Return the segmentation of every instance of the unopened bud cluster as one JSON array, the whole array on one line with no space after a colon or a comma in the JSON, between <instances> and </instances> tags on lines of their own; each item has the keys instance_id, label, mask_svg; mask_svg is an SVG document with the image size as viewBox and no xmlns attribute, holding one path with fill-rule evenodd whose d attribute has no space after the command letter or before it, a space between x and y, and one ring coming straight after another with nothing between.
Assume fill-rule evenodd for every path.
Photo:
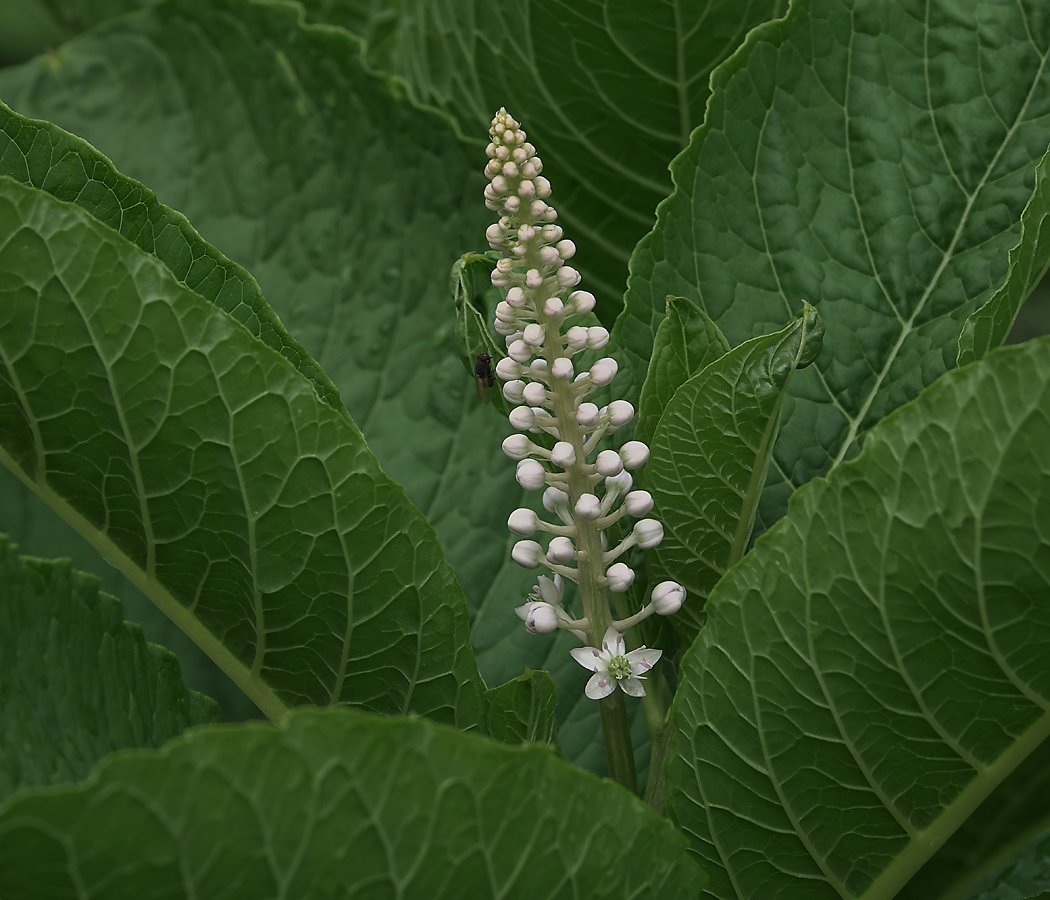
<instances>
[{"instance_id":1,"label":"unopened bud cluster","mask_svg":"<svg viewBox=\"0 0 1050 900\"><path fill-rule=\"evenodd\" d=\"M511 532L523 539L514 545L512 558L526 568L546 567L555 573L553 578L541 577L530 600L517 611L532 633L549 633L562 626L593 645L612 627L621 632L652 613L669 615L677 611L685 597L684 587L670 581L657 586L648 605L629 619L612 621L604 591L626 592L635 580L635 572L619 558L632 548L650 549L663 540L663 525L649 516L654 502L648 491L634 490L631 472L646 463L650 451L641 441L628 441L618 451L602 450L590 461L600 441L632 420L635 408L623 399L599 407L588 399L615 378L618 363L608 356L579 371L574 360L581 351L604 349L610 338L605 327L570 324L571 318L590 312L596 303L592 293L576 289L581 275L568 263L577 249L556 223L558 213L548 202L551 192L541 161L518 123L501 109L492 122L487 149L485 203L500 219L486 230L489 246L502 254L490 279L507 294L496 310L495 330L505 337L508 355L495 366L507 401L516 405L508 417L516 432L502 443L505 454L517 462L516 479L525 490L543 490L542 504L553 520L545 520L528 508L514 510L507 523ZM577 582L584 600L585 618L576 621L562 608L564 578ZM627 515L637 520L625 538L611 548L604 531ZM550 434L556 443L548 450L528 435ZM539 531L553 535L546 548L531 537Z\"/></svg>"}]
</instances>

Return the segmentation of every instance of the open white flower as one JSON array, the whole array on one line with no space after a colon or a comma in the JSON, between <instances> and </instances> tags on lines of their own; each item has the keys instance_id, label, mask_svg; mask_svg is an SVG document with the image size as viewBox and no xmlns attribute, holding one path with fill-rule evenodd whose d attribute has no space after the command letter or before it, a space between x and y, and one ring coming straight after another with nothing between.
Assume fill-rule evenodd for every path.
<instances>
[{"instance_id":1,"label":"open white flower","mask_svg":"<svg viewBox=\"0 0 1050 900\"><path fill-rule=\"evenodd\" d=\"M643 685L644 673L648 672L662 656L662 650L643 647L628 653L622 635L615 629L610 627L604 636L601 650L591 647L575 648L570 651L574 659L582 666L594 672L586 686L585 693L588 698L596 700L606 697L619 686L624 693L634 697L645 697L645 690Z\"/></svg>"}]
</instances>

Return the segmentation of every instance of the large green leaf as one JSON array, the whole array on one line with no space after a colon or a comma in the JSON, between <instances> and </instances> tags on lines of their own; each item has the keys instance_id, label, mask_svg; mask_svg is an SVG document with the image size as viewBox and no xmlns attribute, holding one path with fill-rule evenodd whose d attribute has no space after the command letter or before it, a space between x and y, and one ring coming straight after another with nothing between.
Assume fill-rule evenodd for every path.
<instances>
[{"instance_id":1,"label":"large green leaf","mask_svg":"<svg viewBox=\"0 0 1050 900\"><path fill-rule=\"evenodd\" d=\"M158 752L128 752L107 759L84 785L24 793L0 809L0 892L5 899L151 897L223 897L238 900L279 897L523 898L695 898L705 879L686 854L684 838L634 796L560 762L549 748L528 744L516 749L420 720L383 719L347 710L297 711L280 730L257 724L195 731Z\"/></svg>"},{"instance_id":2,"label":"large green leaf","mask_svg":"<svg viewBox=\"0 0 1050 900\"><path fill-rule=\"evenodd\" d=\"M870 432L858 458L796 493L787 514L716 587L708 603L709 623L686 656L674 709L678 730L668 771L668 809L712 877L710 895L718 898L841 897L890 898L1050 731L1050 459L1050 339L991 354L984 362L949 374Z\"/></svg>"},{"instance_id":3,"label":"large green leaf","mask_svg":"<svg viewBox=\"0 0 1050 900\"><path fill-rule=\"evenodd\" d=\"M253 273L280 319L331 377L386 473L401 484L432 523L467 597L479 665L488 684L497 685L521 674L525 666L553 672L562 700L558 719L572 736L561 741L568 760L597 760L594 771L604 773L604 755L591 700L577 703L586 674L552 638L527 635L515 614L535 576L511 562L507 516L527 501L499 444L511 430L504 417L476 400L473 379L458 360L453 338L453 303L448 291L450 264L468 250L484 246L483 153L467 153L442 119L393 101L384 84L360 71L358 41L339 29L303 27L291 5L187 0L159 4L148 14L87 33L44 60L0 73L0 95L18 112L51 120L91 141L125 173L154 188L161 201L182 210L202 236ZM12 530L19 526L0 503L0 522Z\"/></svg>"},{"instance_id":4,"label":"large green leaf","mask_svg":"<svg viewBox=\"0 0 1050 900\"><path fill-rule=\"evenodd\" d=\"M99 592L97 578L72 570L68 562L20 557L4 536L0 534L0 736L0 802L22 787L83 780L103 755L122 748L157 748L189 727L222 721L215 702L182 686L177 658L162 647L146 643L138 627L122 620L120 601Z\"/></svg>"},{"instance_id":5,"label":"large green leaf","mask_svg":"<svg viewBox=\"0 0 1050 900\"><path fill-rule=\"evenodd\" d=\"M400 489L383 474L353 423L322 401L292 365L211 304L179 285L164 266L80 209L3 176L0 183L0 460L53 507L196 641L271 718L280 718L290 704L353 703L383 712L418 711L471 728L481 715L481 684L469 645L465 604L432 530Z\"/></svg>"},{"instance_id":6,"label":"large green leaf","mask_svg":"<svg viewBox=\"0 0 1050 900\"><path fill-rule=\"evenodd\" d=\"M688 588L689 601L672 620L687 646L694 640L704 621L703 604L717 582L743 555L748 544L778 430L785 397L795 371L811 364L821 350L824 326L816 309L809 305L790 325L775 333L748 341L726 353L679 387L662 415L652 440L651 456L646 468L646 482L666 531L662 543L646 555L655 562L661 578L665 574Z\"/></svg>"},{"instance_id":7,"label":"large green leaf","mask_svg":"<svg viewBox=\"0 0 1050 900\"><path fill-rule=\"evenodd\" d=\"M1050 144L1050 21L1041 2L970 4L900 0L876 3L799 0L784 19L755 28L737 53L713 73L708 115L672 168L676 192L659 206L657 226L635 249L625 306L613 337L625 346L625 378L634 377L636 397L668 293L701 302L733 346L773 329L805 299L817 306L828 328L823 355L792 385L759 518L765 528L783 514L789 489L827 472L854 453L867 429L954 365L963 322L1009 278L1008 252L1018 241L1020 214L1031 196L1035 166ZM1040 231L1034 224L1024 234L1033 241Z\"/></svg>"},{"instance_id":8,"label":"large green leaf","mask_svg":"<svg viewBox=\"0 0 1050 900\"><path fill-rule=\"evenodd\" d=\"M488 735L493 739L512 744L528 741L557 745L557 732L555 715L557 696L554 683L547 672L535 672L528 668L524 674L498 687L486 691L485 697Z\"/></svg>"},{"instance_id":9,"label":"large green leaf","mask_svg":"<svg viewBox=\"0 0 1050 900\"><path fill-rule=\"evenodd\" d=\"M943 894L943 900L1050 900L1050 832L1045 831L1038 834L1023 847L1016 857L1000 867L978 883L971 892Z\"/></svg>"},{"instance_id":10,"label":"large green leaf","mask_svg":"<svg viewBox=\"0 0 1050 900\"><path fill-rule=\"evenodd\" d=\"M586 0L505 4L481 0L414 0L367 4L359 0L309 0L304 4L312 17L357 28L374 42L369 54L370 63L403 81L416 101L442 108L457 120L462 135L483 145L493 113L503 105L519 119L537 147L554 188L553 201L578 251L573 263L584 275L584 286L599 296L599 317L610 323L621 306L629 256L636 242L652 227L653 210L671 188L666 165L688 143L691 130L703 120L711 70L732 53L750 28L786 10L784 0L654 0L643 4L630 0Z\"/></svg>"}]
</instances>

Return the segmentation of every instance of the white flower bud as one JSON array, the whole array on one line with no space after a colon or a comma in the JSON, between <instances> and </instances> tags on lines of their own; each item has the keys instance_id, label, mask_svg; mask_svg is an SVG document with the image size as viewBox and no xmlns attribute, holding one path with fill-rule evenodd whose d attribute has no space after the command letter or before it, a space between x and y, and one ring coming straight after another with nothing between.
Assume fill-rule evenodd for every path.
<instances>
[{"instance_id":1,"label":"white flower bud","mask_svg":"<svg viewBox=\"0 0 1050 900\"><path fill-rule=\"evenodd\" d=\"M539 601L532 601L514 609L516 613L524 622L526 629L533 634L546 634L553 633L558 627L558 619L557 610L550 604Z\"/></svg>"},{"instance_id":2,"label":"white flower bud","mask_svg":"<svg viewBox=\"0 0 1050 900\"><path fill-rule=\"evenodd\" d=\"M524 398L523 392L525 387L525 382L518 380L512 380L504 384L502 392L505 399L509 402L515 404L520 404Z\"/></svg>"},{"instance_id":3,"label":"white flower bud","mask_svg":"<svg viewBox=\"0 0 1050 900\"><path fill-rule=\"evenodd\" d=\"M629 472L625 470L616 476L605 478L606 491L614 490L618 493L627 493L633 484L633 478Z\"/></svg>"},{"instance_id":4,"label":"white flower bud","mask_svg":"<svg viewBox=\"0 0 1050 900\"><path fill-rule=\"evenodd\" d=\"M576 462L576 458L574 450L571 444L565 441L559 441L555 445L551 452L551 461L556 465L562 468L567 468L571 466Z\"/></svg>"},{"instance_id":5,"label":"white flower bud","mask_svg":"<svg viewBox=\"0 0 1050 900\"><path fill-rule=\"evenodd\" d=\"M564 315L565 310L563 301L557 297L547 298L544 304L543 310L544 314L550 318L557 319L561 319Z\"/></svg>"},{"instance_id":6,"label":"white flower bud","mask_svg":"<svg viewBox=\"0 0 1050 900\"><path fill-rule=\"evenodd\" d=\"M535 180L535 189L536 195L543 200L551 194L551 189L549 181L545 178L541 176ZM539 161L534 160L534 164Z\"/></svg>"},{"instance_id":7,"label":"white flower bud","mask_svg":"<svg viewBox=\"0 0 1050 900\"><path fill-rule=\"evenodd\" d=\"M587 329L588 334L587 349L599 349L603 348L608 344L610 336L608 330L600 326L592 326Z\"/></svg>"},{"instance_id":8,"label":"white flower bud","mask_svg":"<svg viewBox=\"0 0 1050 900\"><path fill-rule=\"evenodd\" d=\"M524 164L528 159L529 155L523 147L519 147L514 149L511 155L512 159L520 166ZM531 177L524 173L523 174L524 177Z\"/></svg>"},{"instance_id":9,"label":"white flower bud","mask_svg":"<svg viewBox=\"0 0 1050 900\"><path fill-rule=\"evenodd\" d=\"M646 463L649 457L649 448L644 443L634 440L626 443L622 446L619 452L624 465L625 469L637 469Z\"/></svg>"},{"instance_id":10,"label":"white flower bud","mask_svg":"<svg viewBox=\"0 0 1050 900\"><path fill-rule=\"evenodd\" d=\"M573 365L571 359L564 357L558 357L554 362L551 369L551 374L557 379L564 381L571 381L574 375Z\"/></svg>"},{"instance_id":11,"label":"white flower bud","mask_svg":"<svg viewBox=\"0 0 1050 900\"><path fill-rule=\"evenodd\" d=\"M537 196L537 190L533 181L524 178L519 184L517 192L518 197L523 200L530 201Z\"/></svg>"},{"instance_id":12,"label":"white flower bud","mask_svg":"<svg viewBox=\"0 0 1050 900\"><path fill-rule=\"evenodd\" d=\"M510 152L508 148L503 146L497 146L495 154L495 158L496 158L502 161L508 160L510 156Z\"/></svg>"},{"instance_id":13,"label":"white flower bud","mask_svg":"<svg viewBox=\"0 0 1050 900\"><path fill-rule=\"evenodd\" d=\"M649 492L642 490L638 490L629 492L624 499L623 504L628 514L634 517L639 517L647 515L653 508L654 504L653 498Z\"/></svg>"},{"instance_id":14,"label":"white flower bud","mask_svg":"<svg viewBox=\"0 0 1050 900\"><path fill-rule=\"evenodd\" d=\"M507 358L503 358L496 364L496 373L503 381L508 381L516 379L522 374L523 370L522 366L512 359Z\"/></svg>"},{"instance_id":15,"label":"white flower bud","mask_svg":"<svg viewBox=\"0 0 1050 900\"><path fill-rule=\"evenodd\" d=\"M559 287L564 288L569 288L574 286L580 282L581 278L579 272L570 266L561 266L556 273L556 277Z\"/></svg>"},{"instance_id":16,"label":"white flower bud","mask_svg":"<svg viewBox=\"0 0 1050 900\"><path fill-rule=\"evenodd\" d=\"M686 589L675 581L663 581L652 590L651 601L657 614L666 616L676 613L682 606L687 594Z\"/></svg>"},{"instance_id":17,"label":"white flower bud","mask_svg":"<svg viewBox=\"0 0 1050 900\"><path fill-rule=\"evenodd\" d=\"M509 161L504 163L501 170L503 175L509 178L517 178L519 173L517 164L513 161Z\"/></svg>"},{"instance_id":18,"label":"white flower bud","mask_svg":"<svg viewBox=\"0 0 1050 900\"><path fill-rule=\"evenodd\" d=\"M504 238L504 231L498 223L494 223L486 228L486 237L489 242L501 242Z\"/></svg>"},{"instance_id":19,"label":"white flower bud","mask_svg":"<svg viewBox=\"0 0 1050 900\"><path fill-rule=\"evenodd\" d=\"M596 461L597 472L601 475L607 477L617 476L623 469L623 465L619 455L616 451L610 450L603 450L598 455Z\"/></svg>"},{"instance_id":20,"label":"white flower bud","mask_svg":"<svg viewBox=\"0 0 1050 900\"><path fill-rule=\"evenodd\" d=\"M518 318L518 312L510 304L505 301L500 301L496 307L495 314L498 319L509 322L516 322Z\"/></svg>"},{"instance_id":21,"label":"white flower bud","mask_svg":"<svg viewBox=\"0 0 1050 900\"><path fill-rule=\"evenodd\" d=\"M589 372L591 381L593 384L600 387L609 384L614 378L616 373L614 369L603 362L599 361L592 366ZM515 357L512 351L510 356Z\"/></svg>"},{"instance_id":22,"label":"white flower bud","mask_svg":"<svg viewBox=\"0 0 1050 900\"><path fill-rule=\"evenodd\" d=\"M516 362L524 364L530 360L532 356L532 348L522 340L517 340L508 345L508 355Z\"/></svg>"},{"instance_id":23,"label":"white flower bud","mask_svg":"<svg viewBox=\"0 0 1050 900\"><path fill-rule=\"evenodd\" d=\"M544 486L546 470L539 461L532 459L523 459L517 463L515 476L518 483L524 490L537 490Z\"/></svg>"},{"instance_id":24,"label":"white flower bud","mask_svg":"<svg viewBox=\"0 0 1050 900\"><path fill-rule=\"evenodd\" d=\"M594 307L596 302L593 294L587 291L579 290L570 294L568 299L572 303L575 313L580 314L584 314L590 312Z\"/></svg>"},{"instance_id":25,"label":"white flower bud","mask_svg":"<svg viewBox=\"0 0 1050 900\"><path fill-rule=\"evenodd\" d=\"M658 521L652 518L639 520L635 525L632 533L639 548L644 550L653 548L659 545L664 535L663 525Z\"/></svg>"},{"instance_id":26,"label":"white flower bud","mask_svg":"<svg viewBox=\"0 0 1050 900\"><path fill-rule=\"evenodd\" d=\"M523 393L523 399L532 407L542 406L547 403L547 392L545 387L542 383L536 382L531 382L525 386Z\"/></svg>"},{"instance_id":27,"label":"white flower bud","mask_svg":"<svg viewBox=\"0 0 1050 900\"><path fill-rule=\"evenodd\" d=\"M529 213L532 218L537 219L541 219L545 214L549 206L542 200L532 200L529 207Z\"/></svg>"},{"instance_id":28,"label":"white flower bud","mask_svg":"<svg viewBox=\"0 0 1050 900\"><path fill-rule=\"evenodd\" d=\"M572 326L567 330L565 335L569 348L575 351L584 349L586 347L588 338L588 330L580 326Z\"/></svg>"},{"instance_id":29,"label":"white flower bud","mask_svg":"<svg viewBox=\"0 0 1050 900\"><path fill-rule=\"evenodd\" d=\"M531 289L536 289L540 287L543 279L542 274L538 269L529 269L526 273L526 285Z\"/></svg>"},{"instance_id":30,"label":"white flower bud","mask_svg":"<svg viewBox=\"0 0 1050 900\"><path fill-rule=\"evenodd\" d=\"M635 572L628 566L621 562L611 565L606 574L609 590L616 593L622 593L627 591L635 579Z\"/></svg>"},{"instance_id":31,"label":"white flower bud","mask_svg":"<svg viewBox=\"0 0 1050 900\"><path fill-rule=\"evenodd\" d=\"M511 425L518 431L527 431L536 426L535 413L531 407L522 405L514 408L508 416Z\"/></svg>"},{"instance_id":32,"label":"white flower bud","mask_svg":"<svg viewBox=\"0 0 1050 900\"><path fill-rule=\"evenodd\" d=\"M507 287L510 283L510 277L506 274L495 268L490 274L490 281L493 286L498 287Z\"/></svg>"},{"instance_id":33,"label":"white flower bud","mask_svg":"<svg viewBox=\"0 0 1050 900\"><path fill-rule=\"evenodd\" d=\"M545 336L545 330L543 326L537 323L530 323L524 330L524 342L532 347L542 347Z\"/></svg>"},{"instance_id":34,"label":"white flower bud","mask_svg":"<svg viewBox=\"0 0 1050 900\"><path fill-rule=\"evenodd\" d=\"M561 227L556 225L544 225L541 231L541 236L543 240L549 243L554 243L560 240L563 234L563 231Z\"/></svg>"},{"instance_id":35,"label":"white flower bud","mask_svg":"<svg viewBox=\"0 0 1050 900\"><path fill-rule=\"evenodd\" d=\"M511 253L516 259L521 260L527 255L527 246L515 244L511 249Z\"/></svg>"},{"instance_id":36,"label":"white flower bud","mask_svg":"<svg viewBox=\"0 0 1050 900\"><path fill-rule=\"evenodd\" d=\"M505 274L508 274L512 272L515 265L514 261L505 257L498 260L495 267L501 272Z\"/></svg>"},{"instance_id":37,"label":"white flower bud","mask_svg":"<svg viewBox=\"0 0 1050 900\"><path fill-rule=\"evenodd\" d=\"M539 173L536 169L535 165L529 159L528 161L524 161L520 168L520 173L523 178L534 179ZM524 151L522 148L522 152L524 156Z\"/></svg>"},{"instance_id":38,"label":"white flower bud","mask_svg":"<svg viewBox=\"0 0 1050 900\"><path fill-rule=\"evenodd\" d=\"M543 558L543 551L539 543L533 540L523 540L516 542L512 549L512 559L520 565L526 568L533 569L539 566Z\"/></svg>"},{"instance_id":39,"label":"white flower bud","mask_svg":"<svg viewBox=\"0 0 1050 900\"><path fill-rule=\"evenodd\" d=\"M547 488L542 496L543 507L549 512L556 514L559 506L567 505L569 500L569 495L558 488L552 486Z\"/></svg>"},{"instance_id":40,"label":"white flower bud","mask_svg":"<svg viewBox=\"0 0 1050 900\"><path fill-rule=\"evenodd\" d=\"M516 322L512 323L506 322L497 318L494 323L494 330L499 334L505 336L509 336L517 333L519 326Z\"/></svg>"},{"instance_id":41,"label":"white flower bud","mask_svg":"<svg viewBox=\"0 0 1050 900\"><path fill-rule=\"evenodd\" d=\"M591 493L583 493L579 498L574 508L576 517L583 520L592 521L600 517L601 513L601 503L598 497Z\"/></svg>"},{"instance_id":42,"label":"white flower bud","mask_svg":"<svg viewBox=\"0 0 1050 900\"><path fill-rule=\"evenodd\" d=\"M553 222L557 219L558 215L557 211L553 206L549 206L542 219L547 222Z\"/></svg>"},{"instance_id":43,"label":"white flower bud","mask_svg":"<svg viewBox=\"0 0 1050 900\"><path fill-rule=\"evenodd\" d=\"M508 519L507 525L510 532L516 535L526 537L534 534L537 528L538 518L536 514L533 510L525 508L518 508L511 513Z\"/></svg>"},{"instance_id":44,"label":"white flower bud","mask_svg":"<svg viewBox=\"0 0 1050 900\"><path fill-rule=\"evenodd\" d=\"M619 428L631 421L634 415L635 410L630 402L623 400L614 400L607 407L609 422L614 430Z\"/></svg>"},{"instance_id":45,"label":"white flower bud","mask_svg":"<svg viewBox=\"0 0 1050 900\"><path fill-rule=\"evenodd\" d=\"M518 230L518 238L521 243L529 243L535 236L535 231L534 227L528 224L522 224Z\"/></svg>"},{"instance_id":46,"label":"white flower bud","mask_svg":"<svg viewBox=\"0 0 1050 900\"><path fill-rule=\"evenodd\" d=\"M560 262L560 258L556 249L550 246L542 247L539 253L540 259L543 264L547 266L554 266Z\"/></svg>"},{"instance_id":47,"label":"white flower bud","mask_svg":"<svg viewBox=\"0 0 1050 900\"><path fill-rule=\"evenodd\" d=\"M505 194L510 189L506 178L501 175L497 175L492 178L491 184L492 190L498 194Z\"/></svg>"},{"instance_id":48,"label":"white flower bud","mask_svg":"<svg viewBox=\"0 0 1050 900\"><path fill-rule=\"evenodd\" d=\"M504 209L511 215L516 215L520 208L520 201L519 197L511 195L504 200Z\"/></svg>"},{"instance_id":49,"label":"white flower bud","mask_svg":"<svg viewBox=\"0 0 1050 900\"><path fill-rule=\"evenodd\" d=\"M496 156L496 151L497 149L495 144L490 142L486 147L485 152L488 157L493 158Z\"/></svg>"},{"instance_id":50,"label":"white flower bud","mask_svg":"<svg viewBox=\"0 0 1050 900\"><path fill-rule=\"evenodd\" d=\"M522 309L526 304L526 296L521 287L515 286L508 291L506 297L506 303L515 309Z\"/></svg>"},{"instance_id":51,"label":"white flower bud","mask_svg":"<svg viewBox=\"0 0 1050 900\"><path fill-rule=\"evenodd\" d=\"M592 428L598 425L600 418L600 413L598 407L594 404L590 402L584 402L579 405L576 414L577 423L586 428Z\"/></svg>"},{"instance_id":52,"label":"white flower bud","mask_svg":"<svg viewBox=\"0 0 1050 900\"><path fill-rule=\"evenodd\" d=\"M565 565L573 561L575 558L576 549L572 541L568 537L560 536L552 539L549 544L546 556L549 562L560 565Z\"/></svg>"},{"instance_id":53,"label":"white flower bud","mask_svg":"<svg viewBox=\"0 0 1050 900\"><path fill-rule=\"evenodd\" d=\"M537 378L542 377L547 371L548 364L546 360L542 358L538 358L533 360L529 367L532 377Z\"/></svg>"},{"instance_id":54,"label":"white flower bud","mask_svg":"<svg viewBox=\"0 0 1050 900\"><path fill-rule=\"evenodd\" d=\"M510 458L514 460L522 460L529 456L535 448L533 442L523 434L516 434L510 436L503 441L502 446L503 452Z\"/></svg>"},{"instance_id":55,"label":"white flower bud","mask_svg":"<svg viewBox=\"0 0 1050 900\"><path fill-rule=\"evenodd\" d=\"M566 239L557 243L556 248L561 259L566 260L570 259L576 253L576 247L572 241Z\"/></svg>"}]
</instances>

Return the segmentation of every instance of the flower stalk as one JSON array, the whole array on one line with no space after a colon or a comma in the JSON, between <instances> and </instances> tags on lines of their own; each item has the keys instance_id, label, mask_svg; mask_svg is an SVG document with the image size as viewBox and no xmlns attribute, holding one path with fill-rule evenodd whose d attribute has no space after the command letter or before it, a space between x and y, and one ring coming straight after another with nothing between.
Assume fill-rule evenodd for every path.
<instances>
[{"instance_id":1,"label":"flower stalk","mask_svg":"<svg viewBox=\"0 0 1050 900\"><path fill-rule=\"evenodd\" d=\"M576 246L563 236L540 159L518 123L502 108L493 119L487 153L485 201L500 217L486 231L489 247L503 254L491 275L492 283L506 292L497 307L494 328L505 338L508 356L495 366L507 400L516 405L508 417L516 432L503 442L504 453L517 462L516 479L527 490L544 490L543 507L556 521L545 521L530 509L516 509L507 520L510 531L521 538L511 552L516 562L528 568L547 567L554 577L541 576L530 600L516 610L531 633L550 633L564 627L589 646L571 651L579 663L595 671L586 688L587 696L599 702L610 776L636 792L635 768L624 696L645 697L644 674L660 659L661 651L642 648L627 653L622 633L651 614L670 615L682 605L685 589L672 581L656 586L647 606L630 617L614 619L607 594L627 592L636 575L620 557L632 548L648 549L661 543L663 526L648 515L654 506L650 493L633 489L631 472L646 463L650 451L642 441L628 441L619 451L603 450L590 462L602 439L632 421L635 408L625 400L614 400L601 408L587 399L615 378L617 361L606 356L578 373L578 353L605 348L610 334L604 327L569 324L572 318L592 312L596 299L587 291L575 289L581 276L569 263ZM564 580L576 582L583 605L583 617L576 618L563 608ZM610 549L604 531L626 515L637 519L631 533ZM550 449L534 442L528 434L548 434L556 441ZM532 536L538 533L553 535L545 549Z\"/></svg>"}]
</instances>

